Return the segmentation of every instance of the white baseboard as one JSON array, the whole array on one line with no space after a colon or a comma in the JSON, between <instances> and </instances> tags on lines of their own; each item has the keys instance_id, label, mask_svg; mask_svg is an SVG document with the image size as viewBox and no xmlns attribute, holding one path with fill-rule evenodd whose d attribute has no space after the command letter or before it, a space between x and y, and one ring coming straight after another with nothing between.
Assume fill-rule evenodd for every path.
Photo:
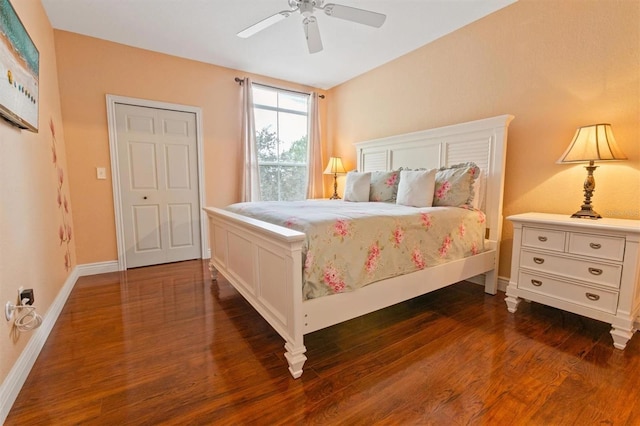
<instances>
[{"instance_id":1,"label":"white baseboard","mask_svg":"<svg viewBox=\"0 0 640 426\"><path fill-rule=\"evenodd\" d=\"M40 327L34 330L32 335L21 354L0 386L0 424L4 424L7 416L31 370L37 358L60 314L79 276L78 272L80 268L76 266L68 277L60 291L48 310L43 316L43 321Z\"/></svg>"},{"instance_id":2,"label":"white baseboard","mask_svg":"<svg viewBox=\"0 0 640 426\"><path fill-rule=\"evenodd\" d=\"M498 290L504 292L506 292L506 289L509 282L509 278L502 277L498 277Z\"/></svg>"},{"instance_id":3,"label":"white baseboard","mask_svg":"<svg viewBox=\"0 0 640 426\"><path fill-rule=\"evenodd\" d=\"M101 273L116 272L118 271L118 261L115 260L113 261L97 262L95 263L79 265L77 267L79 277L84 276L96 275Z\"/></svg>"},{"instance_id":4,"label":"white baseboard","mask_svg":"<svg viewBox=\"0 0 640 426\"><path fill-rule=\"evenodd\" d=\"M508 278L500 277L498 277L498 284L497 288L499 291L506 292L506 288L508 284L509 280ZM479 285L480 285L484 286L485 282L484 281L484 275L478 275L465 280Z\"/></svg>"}]
</instances>

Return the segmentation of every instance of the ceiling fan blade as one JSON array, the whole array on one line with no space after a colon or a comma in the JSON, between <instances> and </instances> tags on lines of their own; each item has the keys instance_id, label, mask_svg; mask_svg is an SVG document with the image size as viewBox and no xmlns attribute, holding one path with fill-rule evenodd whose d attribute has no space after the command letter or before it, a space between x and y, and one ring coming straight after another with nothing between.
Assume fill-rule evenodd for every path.
<instances>
[{"instance_id":1,"label":"ceiling fan blade","mask_svg":"<svg viewBox=\"0 0 640 426\"><path fill-rule=\"evenodd\" d=\"M330 3L322 8L327 15L333 17L342 19L370 26L378 28L382 26L386 19L386 15L379 13L357 8Z\"/></svg>"},{"instance_id":2,"label":"ceiling fan blade","mask_svg":"<svg viewBox=\"0 0 640 426\"><path fill-rule=\"evenodd\" d=\"M257 33L278 22L290 16L292 11L281 11L254 24L237 33L237 36L243 38L247 38Z\"/></svg>"},{"instance_id":3,"label":"ceiling fan blade","mask_svg":"<svg viewBox=\"0 0 640 426\"><path fill-rule=\"evenodd\" d=\"M323 49L320 33L316 18L313 16L309 16L303 20L304 27L309 51L311 54L319 52Z\"/></svg>"}]
</instances>

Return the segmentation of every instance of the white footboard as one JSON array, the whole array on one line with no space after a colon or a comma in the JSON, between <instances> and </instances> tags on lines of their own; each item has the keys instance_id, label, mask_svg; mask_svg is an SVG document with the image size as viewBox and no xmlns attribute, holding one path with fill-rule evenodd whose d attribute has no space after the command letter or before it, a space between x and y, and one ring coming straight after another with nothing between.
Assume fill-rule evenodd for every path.
<instances>
[{"instance_id":1,"label":"white footboard","mask_svg":"<svg viewBox=\"0 0 640 426\"><path fill-rule=\"evenodd\" d=\"M288 361L290 374L297 379L302 373L302 368L306 359L303 339L302 296L302 274L301 249L305 234L297 231L263 222L215 208L208 207L204 209L209 219L210 244L211 248L211 266L225 277L236 289L285 340L285 356ZM211 274L215 279L215 270Z\"/></svg>"}]
</instances>

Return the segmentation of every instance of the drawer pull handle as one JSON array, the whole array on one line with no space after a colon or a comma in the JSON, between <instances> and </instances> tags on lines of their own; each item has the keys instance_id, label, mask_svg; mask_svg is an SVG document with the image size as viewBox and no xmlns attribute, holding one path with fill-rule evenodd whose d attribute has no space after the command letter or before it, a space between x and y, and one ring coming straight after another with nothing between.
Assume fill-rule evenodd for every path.
<instances>
[{"instance_id":1,"label":"drawer pull handle","mask_svg":"<svg viewBox=\"0 0 640 426\"><path fill-rule=\"evenodd\" d=\"M546 242L547 241L547 237L545 236L538 236L538 240L542 242Z\"/></svg>"},{"instance_id":2,"label":"drawer pull handle","mask_svg":"<svg viewBox=\"0 0 640 426\"><path fill-rule=\"evenodd\" d=\"M538 287L542 285L542 281L537 280L533 279L531 281L532 285L536 286Z\"/></svg>"},{"instance_id":3,"label":"drawer pull handle","mask_svg":"<svg viewBox=\"0 0 640 426\"><path fill-rule=\"evenodd\" d=\"M599 249L601 248L601 244L597 243L593 243L593 242L589 244L592 249Z\"/></svg>"},{"instance_id":4,"label":"drawer pull handle","mask_svg":"<svg viewBox=\"0 0 640 426\"><path fill-rule=\"evenodd\" d=\"M535 257L533 259L536 264L542 264L544 263L544 259L543 258Z\"/></svg>"},{"instance_id":5,"label":"drawer pull handle","mask_svg":"<svg viewBox=\"0 0 640 426\"><path fill-rule=\"evenodd\" d=\"M591 268L592 267L588 268L589 272L594 275L598 276L602 274L603 273L603 269Z\"/></svg>"},{"instance_id":6,"label":"drawer pull handle","mask_svg":"<svg viewBox=\"0 0 640 426\"><path fill-rule=\"evenodd\" d=\"M600 298L600 296L596 294L590 293L586 293L586 297L590 300L594 301L598 301Z\"/></svg>"}]
</instances>

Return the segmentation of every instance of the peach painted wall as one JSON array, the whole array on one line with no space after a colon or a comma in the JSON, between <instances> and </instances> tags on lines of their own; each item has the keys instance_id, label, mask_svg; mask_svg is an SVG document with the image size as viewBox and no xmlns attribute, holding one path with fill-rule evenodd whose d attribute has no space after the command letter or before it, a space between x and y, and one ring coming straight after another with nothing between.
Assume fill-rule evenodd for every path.
<instances>
[{"instance_id":1,"label":"peach painted wall","mask_svg":"<svg viewBox=\"0 0 640 426\"><path fill-rule=\"evenodd\" d=\"M4 306L7 300L17 304L18 287L34 288L35 304L38 312L46 318L46 313L76 264L73 234L70 244L60 242L58 231L63 219L63 206L59 207L57 200L58 196L59 168L62 176L61 196L67 198L68 213L64 213L66 223L72 224L70 195L66 179L67 173L64 138L61 115L53 31L40 1L14 1L12 3L16 12L39 51L39 133L20 130L0 119L0 299L2 306L0 325L0 384L4 381L29 340L38 330L20 333L12 328L13 322L4 321ZM51 120L55 127L57 160L54 165L52 150L53 139L49 124ZM65 268L66 251L71 255L70 261ZM0 83L6 84L6 76L0 76Z\"/></svg>"},{"instance_id":2,"label":"peach painted wall","mask_svg":"<svg viewBox=\"0 0 640 426\"><path fill-rule=\"evenodd\" d=\"M593 200L595 210L607 217L640 219L640 1L612 1L521 0L516 3L378 68L330 90L329 137L334 143L328 152L344 157L348 166L356 166L352 143L360 141L509 113L515 115L509 130L504 207L504 216L530 211L565 213L569 215L579 209L583 199L582 186L586 173L582 165L559 165L555 163L568 145L578 126L603 122L611 122L617 141L630 161L602 163L595 173L597 185ZM512 243L512 227L505 221L500 260L500 276L509 277Z\"/></svg>"},{"instance_id":3,"label":"peach painted wall","mask_svg":"<svg viewBox=\"0 0 640 426\"><path fill-rule=\"evenodd\" d=\"M71 189L76 207L74 215L77 239L78 264L117 260L117 254L105 95L110 94L199 107L202 108L206 205L222 206L239 201L240 173L240 88L233 77L250 75L255 81L296 90L310 91L310 88L253 75L230 69L144 50L72 33L55 30L55 38L63 116L65 123ZM96 167L106 167L108 180L96 180ZM321 102L321 114L326 117L326 100Z\"/></svg>"}]
</instances>

